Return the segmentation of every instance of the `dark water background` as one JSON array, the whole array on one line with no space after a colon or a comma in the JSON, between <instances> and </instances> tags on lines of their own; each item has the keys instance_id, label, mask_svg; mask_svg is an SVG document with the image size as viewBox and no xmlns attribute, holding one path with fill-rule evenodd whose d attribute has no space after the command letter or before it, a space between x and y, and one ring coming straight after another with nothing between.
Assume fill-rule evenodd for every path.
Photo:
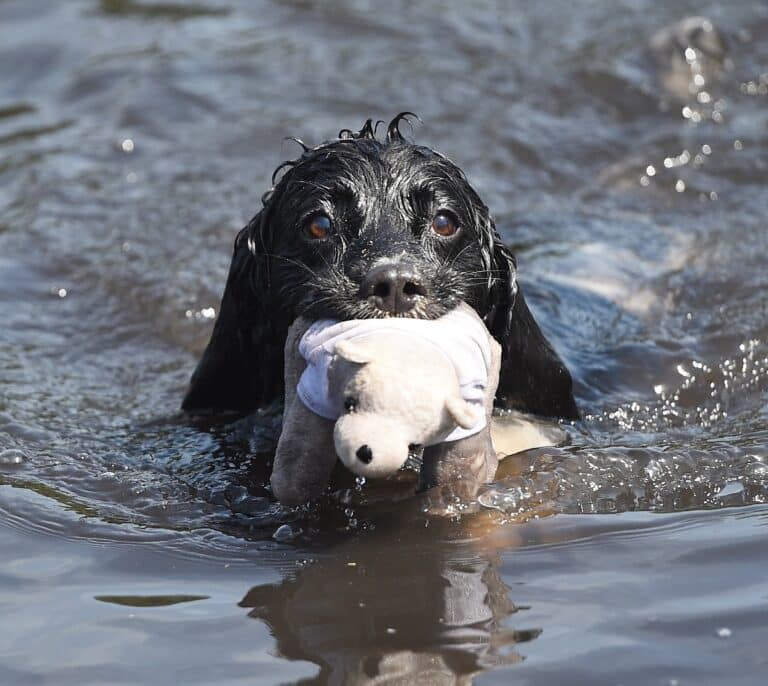
<instances>
[{"instance_id":1,"label":"dark water background","mask_svg":"<svg viewBox=\"0 0 768 686\"><path fill-rule=\"evenodd\" d=\"M56 2L0 1L0 684L132 684L415 683L668 685L768 683L768 268L768 38L768 6L762 2L391 2L294 2L102 0ZM459 162L491 208L504 237L514 246L532 308L574 373L585 422L568 428L570 444L509 459L482 498L484 512L451 520L425 520L416 501L370 485L334 494L322 506L301 514L282 512L262 488L279 418L272 411L247 420L194 424L177 413L184 386L211 330L236 230L254 213L275 165L296 153L284 136L318 142L371 116L385 118L412 109L425 121L415 135ZM657 32L692 14L707 16L727 40L727 55L701 33L690 65L681 44Z\"/></svg>"}]
</instances>

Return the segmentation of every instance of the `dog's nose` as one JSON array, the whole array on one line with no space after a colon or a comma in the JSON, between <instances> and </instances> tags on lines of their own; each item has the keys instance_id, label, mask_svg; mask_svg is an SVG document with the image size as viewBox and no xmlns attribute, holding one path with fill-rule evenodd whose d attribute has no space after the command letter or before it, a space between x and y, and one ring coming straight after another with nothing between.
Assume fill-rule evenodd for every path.
<instances>
[{"instance_id":1,"label":"dog's nose","mask_svg":"<svg viewBox=\"0 0 768 686\"><path fill-rule=\"evenodd\" d=\"M416 270L408 265L400 265L396 263L386 263L372 268L368 273L362 283L361 291L364 298L371 300L378 309L394 314L403 314L411 310L415 306L418 296L426 296L426 290Z\"/></svg>"}]
</instances>

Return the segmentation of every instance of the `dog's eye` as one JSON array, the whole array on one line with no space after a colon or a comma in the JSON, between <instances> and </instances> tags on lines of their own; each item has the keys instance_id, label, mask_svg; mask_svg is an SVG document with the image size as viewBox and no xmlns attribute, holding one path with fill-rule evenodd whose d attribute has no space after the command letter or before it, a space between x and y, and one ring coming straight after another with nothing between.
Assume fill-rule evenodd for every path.
<instances>
[{"instance_id":1,"label":"dog's eye","mask_svg":"<svg viewBox=\"0 0 768 686\"><path fill-rule=\"evenodd\" d=\"M329 217L325 215L320 214L314 216L308 221L307 228L307 232L310 238L315 239L326 239L332 232L332 223Z\"/></svg>"},{"instance_id":2,"label":"dog's eye","mask_svg":"<svg viewBox=\"0 0 768 686\"><path fill-rule=\"evenodd\" d=\"M346 412L351 413L355 411L357 407L357 401L354 397L348 396L344 399L344 408Z\"/></svg>"},{"instance_id":3,"label":"dog's eye","mask_svg":"<svg viewBox=\"0 0 768 686\"><path fill-rule=\"evenodd\" d=\"M443 212L439 213L433 218L431 227L433 232L443 237L450 237L457 233L459 226L455 218L448 214Z\"/></svg>"}]
</instances>

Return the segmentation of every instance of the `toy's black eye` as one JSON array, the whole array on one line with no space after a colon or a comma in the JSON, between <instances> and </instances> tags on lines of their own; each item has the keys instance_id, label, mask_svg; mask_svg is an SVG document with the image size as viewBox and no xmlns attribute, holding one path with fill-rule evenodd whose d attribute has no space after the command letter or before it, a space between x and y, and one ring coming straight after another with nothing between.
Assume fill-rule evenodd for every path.
<instances>
[{"instance_id":1,"label":"toy's black eye","mask_svg":"<svg viewBox=\"0 0 768 686\"><path fill-rule=\"evenodd\" d=\"M433 232L442 237L450 237L456 234L460 228L458 223L453 216L445 212L440 212L433 218L431 227Z\"/></svg>"},{"instance_id":2,"label":"toy's black eye","mask_svg":"<svg viewBox=\"0 0 768 686\"><path fill-rule=\"evenodd\" d=\"M346 412L350 413L354 412L357 408L357 401L354 397L348 396L344 399L344 408Z\"/></svg>"},{"instance_id":3,"label":"toy's black eye","mask_svg":"<svg viewBox=\"0 0 768 686\"><path fill-rule=\"evenodd\" d=\"M333 227L331 220L329 217L323 214L317 214L308 221L307 228L307 232L310 238L315 239L325 239L332 233Z\"/></svg>"}]
</instances>

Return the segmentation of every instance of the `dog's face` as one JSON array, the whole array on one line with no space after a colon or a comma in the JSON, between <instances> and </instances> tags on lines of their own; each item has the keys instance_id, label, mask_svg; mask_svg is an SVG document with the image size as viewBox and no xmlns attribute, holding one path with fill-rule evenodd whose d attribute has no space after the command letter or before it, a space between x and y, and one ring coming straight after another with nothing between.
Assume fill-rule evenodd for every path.
<instances>
[{"instance_id":1,"label":"dog's face","mask_svg":"<svg viewBox=\"0 0 768 686\"><path fill-rule=\"evenodd\" d=\"M440 317L463 300L482 312L487 306L489 293L498 275L493 264L494 232L488 211L459 168L433 150L405 142L400 136L384 143L371 137L348 137L308 150L285 173L266 201L264 221L258 239L264 241L269 257L270 282L278 300L297 314L345 320L394 316L432 319Z\"/></svg>"},{"instance_id":2,"label":"dog's face","mask_svg":"<svg viewBox=\"0 0 768 686\"><path fill-rule=\"evenodd\" d=\"M436 319L463 301L474 307L503 349L497 404L549 416L578 417L569 373L536 324L517 285L515 258L499 237L487 209L460 169L434 150L406 142L397 128L406 115L398 115L389 125L385 139L379 141L369 119L360 132L342 131L338 139L304 151L298 159L285 163L276 171L287 170L264 199L264 207L237 236L227 284L210 343L198 366L182 407L189 410L214 408L248 410L271 403L282 394L284 349L288 328L297 316L339 319L398 317Z\"/></svg>"}]
</instances>

